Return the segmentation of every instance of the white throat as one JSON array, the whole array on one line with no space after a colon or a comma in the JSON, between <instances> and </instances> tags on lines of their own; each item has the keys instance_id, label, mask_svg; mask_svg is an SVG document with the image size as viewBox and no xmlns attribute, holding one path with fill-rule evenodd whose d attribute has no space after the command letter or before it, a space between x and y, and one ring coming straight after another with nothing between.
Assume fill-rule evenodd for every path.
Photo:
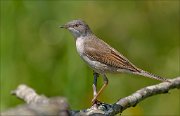
<instances>
[{"instance_id":1,"label":"white throat","mask_svg":"<svg viewBox=\"0 0 180 116\"><path fill-rule=\"evenodd\" d=\"M74 38L77 38L81 36L81 33L73 28L69 27L71 28L68 28L69 30L72 34Z\"/></svg>"},{"instance_id":2,"label":"white throat","mask_svg":"<svg viewBox=\"0 0 180 116\"><path fill-rule=\"evenodd\" d=\"M77 52L78 52L80 56L82 56L84 51L84 42L85 38L82 36L81 36L77 38L76 41L76 46Z\"/></svg>"}]
</instances>

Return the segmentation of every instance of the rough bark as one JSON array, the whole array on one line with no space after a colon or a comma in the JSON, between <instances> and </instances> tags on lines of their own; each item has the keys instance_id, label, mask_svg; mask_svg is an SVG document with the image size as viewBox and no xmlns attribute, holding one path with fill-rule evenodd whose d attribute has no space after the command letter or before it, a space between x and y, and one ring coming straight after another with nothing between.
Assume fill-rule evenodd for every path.
<instances>
[{"instance_id":1,"label":"rough bark","mask_svg":"<svg viewBox=\"0 0 180 116\"><path fill-rule=\"evenodd\" d=\"M39 95L32 89L25 85L19 85L17 89L13 91L12 90L12 94L25 101L26 103L25 105L21 105L1 113L1 115L5 115L3 116L10 115L32 115L36 116L37 115L41 115L45 116L52 115L66 116L71 115L75 116L84 115L96 115L100 116L101 115L105 115L112 116L116 114L121 113L125 110L130 107L134 107L141 101L149 97L154 95L167 93L170 91L169 90L177 88L178 90L180 87L180 77L179 77L169 80L172 82L164 82L154 85L143 88L124 98L122 98L115 103L113 104L108 104L97 101L96 105L93 105L91 108L77 111L71 110L68 105L67 100L63 97L46 98L45 96Z\"/></svg>"}]
</instances>

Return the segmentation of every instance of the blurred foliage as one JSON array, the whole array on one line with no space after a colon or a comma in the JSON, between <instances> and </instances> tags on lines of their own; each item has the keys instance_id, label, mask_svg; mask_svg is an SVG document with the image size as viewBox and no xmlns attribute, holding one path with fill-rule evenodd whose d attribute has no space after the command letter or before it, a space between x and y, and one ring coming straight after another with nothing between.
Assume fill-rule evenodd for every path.
<instances>
[{"instance_id":1,"label":"blurred foliage","mask_svg":"<svg viewBox=\"0 0 180 116\"><path fill-rule=\"evenodd\" d=\"M82 19L86 21L99 38L101 38L126 56L131 61L139 67L146 70L161 76L169 78L173 78L179 75L179 63L180 14L179 0L167 1L102 1L97 2L93 1L62 1L50 0L45 1L39 0L40 1L19 0L15 1L7 0L1 0L1 65L1 79L0 83L1 87L1 110L4 110L10 107L13 107L22 102L10 94L11 90L15 89L18 85L23 83L28 85L35 89L40 94L44 94L50 97L53 96L64 96L68 98L70 105L72 109L80 109L88 107L91 105L92 93L92 79L93 81L92 71L80 58L76 52L73 36L68 31L58 28L58 26L74 19ZM122 115L180 115L179 110L180 109L179 96L180 92L177 90L172 90L170 94L154 96L138 104L135 108L131 108L125 111ZM150 85L158 83L157 81L142 77L128 74L117 74L119 75L108 74L109 80L110 81L109 85L99 99L106 102L113 103L118 99L124 97L141 88ZM98 85L102 84L102 80L100 77Z\"/></svg>"}]
</instances>

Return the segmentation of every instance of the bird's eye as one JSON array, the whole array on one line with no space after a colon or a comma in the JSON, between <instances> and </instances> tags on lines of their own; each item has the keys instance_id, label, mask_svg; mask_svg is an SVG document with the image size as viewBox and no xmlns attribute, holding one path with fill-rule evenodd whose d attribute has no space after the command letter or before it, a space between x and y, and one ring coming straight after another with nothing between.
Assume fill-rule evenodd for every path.
<instances>
[{"instance_id":1,"label":"bird's eye","mask_svg":"<svg viewBox=\"0 0 180 116\"><path fill-rule=\"evenodd\" d=\"M80 25L76 24L73 26L77 27Z\"/></svg>"}]
</instances>

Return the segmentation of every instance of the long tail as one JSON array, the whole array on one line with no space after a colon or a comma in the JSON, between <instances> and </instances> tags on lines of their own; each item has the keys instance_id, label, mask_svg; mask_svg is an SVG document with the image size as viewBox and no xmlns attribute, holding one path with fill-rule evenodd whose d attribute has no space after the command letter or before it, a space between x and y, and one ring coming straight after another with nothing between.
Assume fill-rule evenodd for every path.
<instances>
[{"instance_id":1,"label":"long tail","mask_svg":"<svg viewBox=\"0 0 180 116\"><path fill-rule=\"evenodd\" d=\"M158 80L164 82L171 82L167 79L159 76L157 76L153 74L140 69L139 68L139 72L133 72L133 74L139 75L147 77Z\"/></svg>"}]
</instances>

